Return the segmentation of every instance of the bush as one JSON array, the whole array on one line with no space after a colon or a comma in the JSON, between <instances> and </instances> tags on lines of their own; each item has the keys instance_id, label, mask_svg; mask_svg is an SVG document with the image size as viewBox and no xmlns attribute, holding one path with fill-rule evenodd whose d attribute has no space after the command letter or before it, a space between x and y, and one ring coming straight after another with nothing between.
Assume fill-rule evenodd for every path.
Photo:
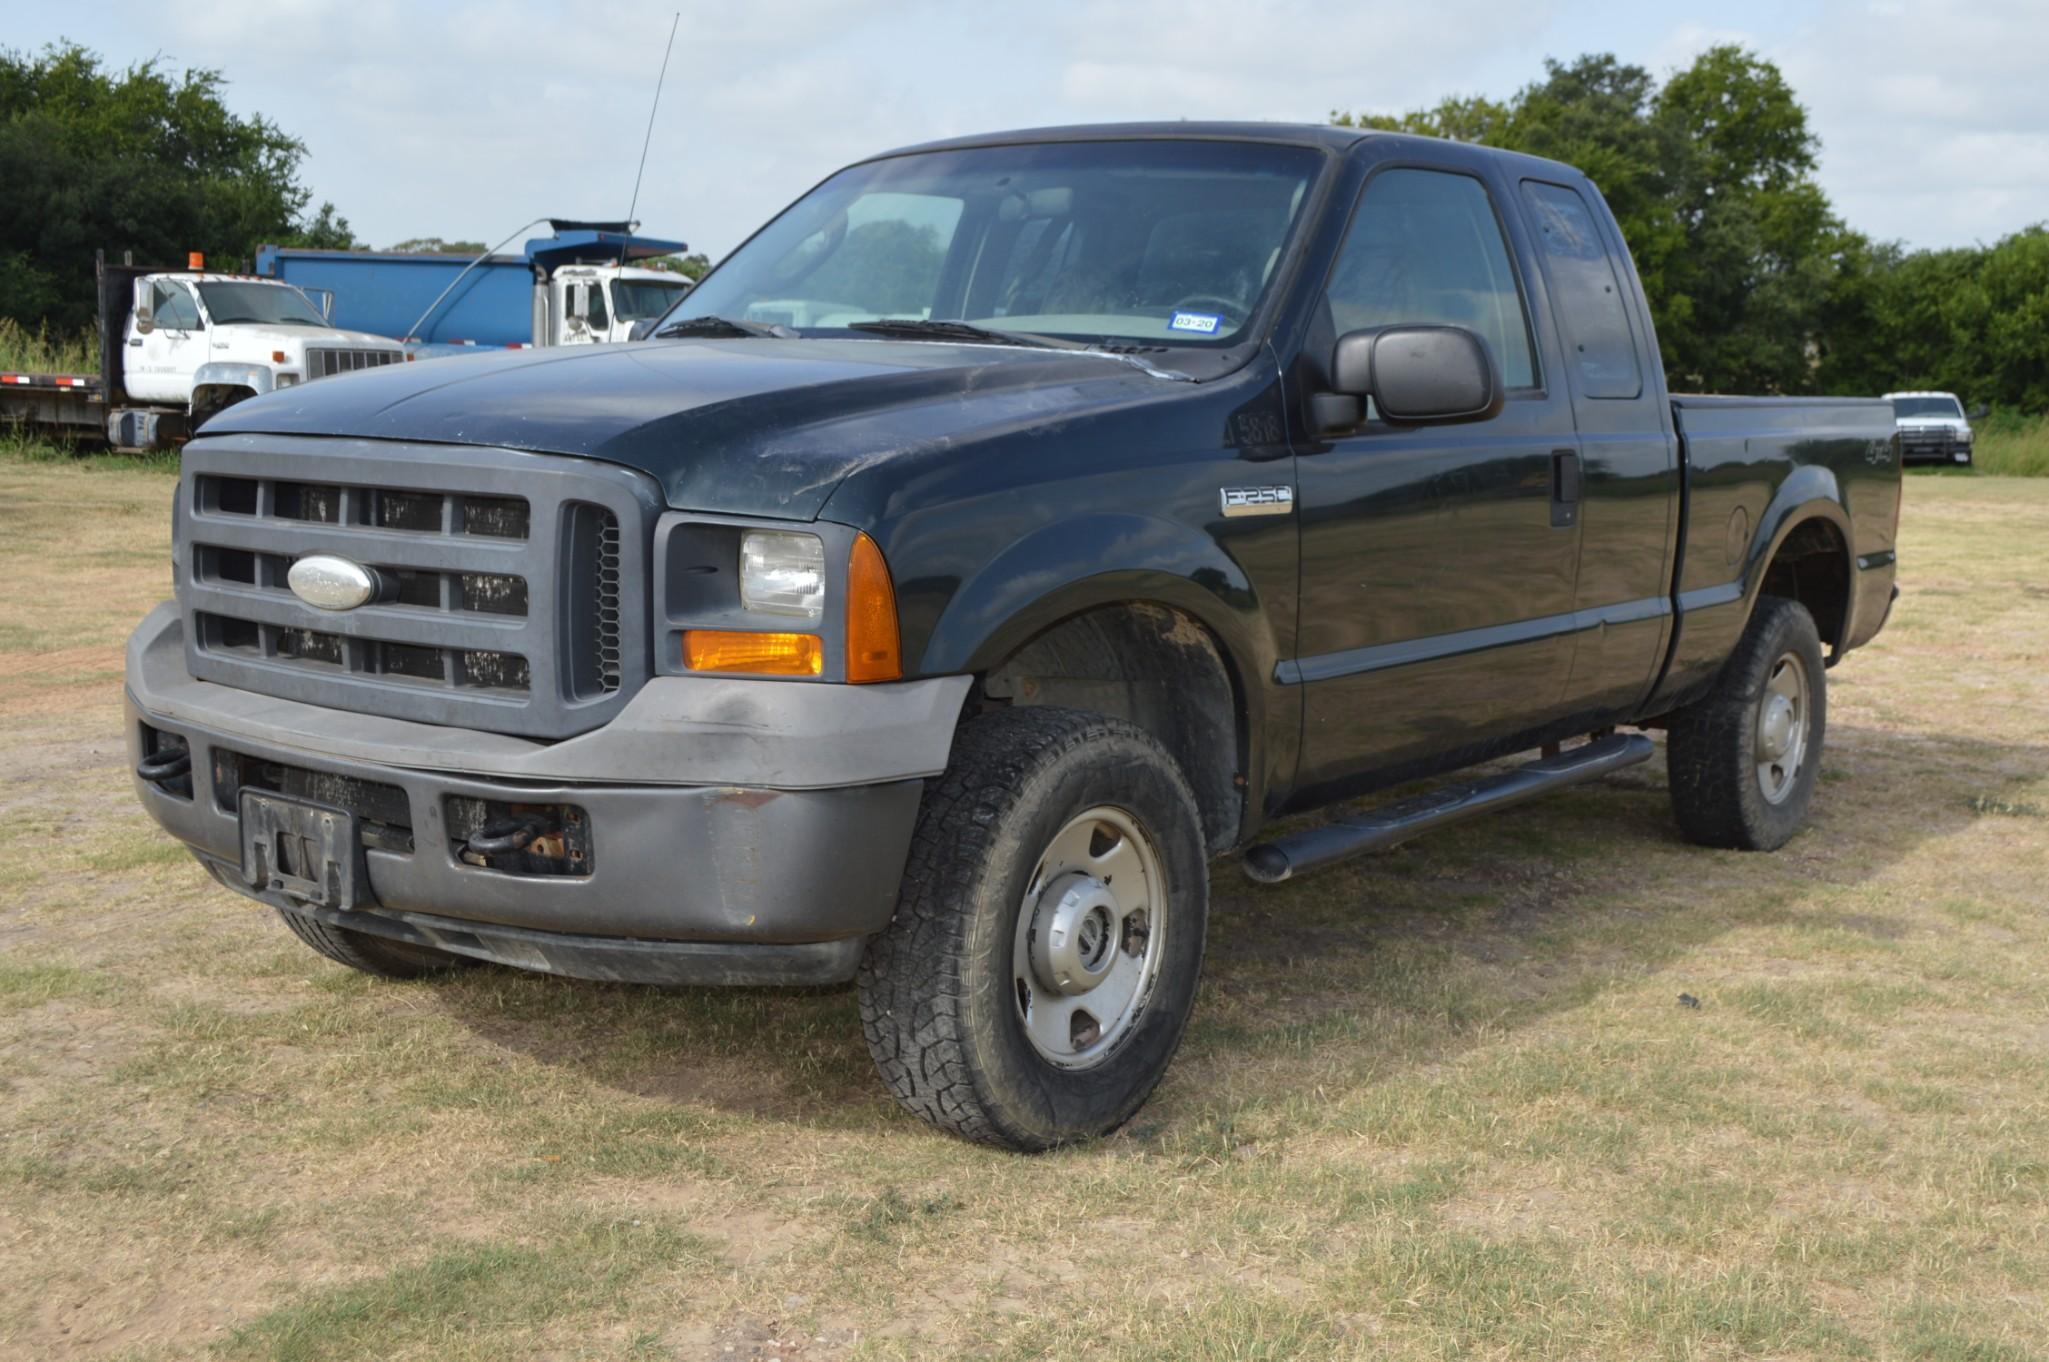
<instances>
[{"instance_id":1,"label":"bush","mask_svg":"<svg viewBox=\"0 0 2049 1362\"><path fill-rule=\"evenodd\" d=\"M1973 460L1978 471L1988 474L2015 476L2049 477L2049 415L2025 416L2009 411L1997 411L1983 420L1973 423L1976 436Z\"/></svg>"}]
</instances>

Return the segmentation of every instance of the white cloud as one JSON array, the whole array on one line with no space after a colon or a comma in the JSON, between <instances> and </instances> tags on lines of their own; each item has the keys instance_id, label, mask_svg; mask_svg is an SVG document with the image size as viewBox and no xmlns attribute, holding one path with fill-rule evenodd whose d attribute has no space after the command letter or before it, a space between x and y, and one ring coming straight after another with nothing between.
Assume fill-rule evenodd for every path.
<instances>
[{"instance_id":1,"label":"white cloud","mask_svg":"<svg viewBox=\"0 0 2049 1362\"><path fill-rule=\"evenodd\" d=\"M2049 82L2043 79L2042 60L2049 55L2049 5L2037 0L1925 0L1909 5L1876 0L1825 0L1813 19L1781 35L1738 34L1733 37L1777 62L1810 113L1810 124L1821 140L1820 179L1846 221L1875 237L1931 247L1989 241L2049 217Z\"/></svg>"}]
</instances>

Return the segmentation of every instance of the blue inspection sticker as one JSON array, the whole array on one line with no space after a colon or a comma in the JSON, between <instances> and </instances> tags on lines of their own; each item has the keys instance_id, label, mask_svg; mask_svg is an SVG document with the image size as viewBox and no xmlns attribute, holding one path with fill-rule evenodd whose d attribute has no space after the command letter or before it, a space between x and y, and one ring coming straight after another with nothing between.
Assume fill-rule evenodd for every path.
<instances>
[{"instance_id":1,"label":"blue inspection sticker","mask_svg":"<svg viewBox=\"0 0 2049 1362\"><path fill-rule=\"evenodd\" d=\"M1216 333L1221 321L1220 315L1191 312L1176 312L1169 324L1169 330L1209 335Z\"/></svg>"}]
</instances>

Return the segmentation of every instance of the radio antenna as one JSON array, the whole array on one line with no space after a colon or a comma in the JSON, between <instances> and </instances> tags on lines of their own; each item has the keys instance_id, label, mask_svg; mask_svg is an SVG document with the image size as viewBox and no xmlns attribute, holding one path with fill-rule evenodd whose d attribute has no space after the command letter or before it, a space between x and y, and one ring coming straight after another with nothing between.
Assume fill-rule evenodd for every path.
<instances>
[{"instance_id":1,"label":"radio antenna","mask_svg":"<svg viewBox=\"0 0 2049 1362\"><path fill-rule=\"evenodd\" d=\"M629 233L636 229L634 216L657 112L675 35L680 22L680 10L675 13L650 112L647 129L628 214L626 219Z\"/></svg>"}]
</instances>

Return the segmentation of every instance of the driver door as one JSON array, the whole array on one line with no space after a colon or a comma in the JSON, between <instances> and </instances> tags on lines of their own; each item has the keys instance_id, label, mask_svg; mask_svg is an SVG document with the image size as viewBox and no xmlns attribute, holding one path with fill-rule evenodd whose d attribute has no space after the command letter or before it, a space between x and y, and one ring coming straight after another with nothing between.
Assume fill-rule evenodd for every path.
<instances>
[{"instance_id":1,"label":"driver door","mask_svg":"<svg viewBox=\"0 0 2049 1362\"><path fill-rule=\"evenodd\" d=\"M206 360L206 333L195 295L182 281L167 279L139 280L137 290L147 290L151 321L145 332L138 317L131 316L123 366L123 384L131 398L144 401L185 404L190 403L196 371Z\"/></svg>"},{"instance_id":2,"label":"driver door","mask_svg":"<svg viewBox=\"0 0 2049 1362\"><path fill-rule=\"evenodd\" d=\"M1508 740L1561 718L1574 651L1573 616L1580 539L1575 496L1579 442L1568 396L1546 381L1557 365L1548 327L1530 325L1544 299L1515 270L1516 253L1494 188L1480 175L1446 168L1395 165L1367 180L1326 288L1329 335L1393 325L1455 325L1484 339L1502 373L1507 399L1500 414L1482 421L1403 427L1369 416L1357 429L1305 447L1298 461L1301 585L1297 667L1305 714L1299 787L1325 797L1483 759Z\"/></svg>"}]
</instances>

